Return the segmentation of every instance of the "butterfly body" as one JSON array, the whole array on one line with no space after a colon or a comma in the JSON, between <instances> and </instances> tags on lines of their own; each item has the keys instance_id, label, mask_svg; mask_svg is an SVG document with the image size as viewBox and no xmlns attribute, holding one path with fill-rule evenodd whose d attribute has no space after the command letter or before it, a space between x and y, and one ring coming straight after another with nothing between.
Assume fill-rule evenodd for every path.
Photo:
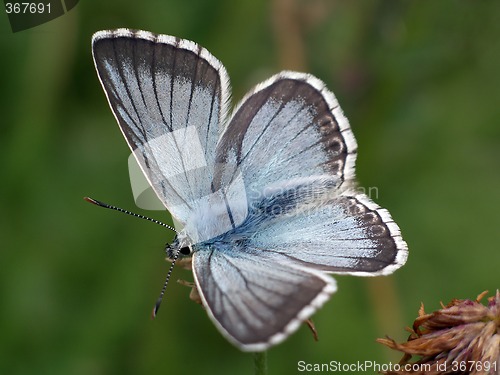
<instances>
[{"instance_id":1,"label":"butterfly body","mask_svg":"<svg viewBox=\"0 0 500 375\"><path fill-rule=\"evenodd\" d=\"M93 38L93 55L98 75L118 124L137 161L153 190L181 228L175 241L167 249L168 256L191 255L194 280L207 313L224 336L243 351L259 351L281 342L320 307L336 289L335 281L326 273L349 274L367 276L390 274L406 262L407 246L389 213L355 189L354 170L357 147L353 133L335 97L320 80L308 74L287 71L279 73L257 86L244 97L229 116L229 79L223 65L206 50L192 42L168 36L124 29L97 32Z\"/></svg>"}]
</instances>

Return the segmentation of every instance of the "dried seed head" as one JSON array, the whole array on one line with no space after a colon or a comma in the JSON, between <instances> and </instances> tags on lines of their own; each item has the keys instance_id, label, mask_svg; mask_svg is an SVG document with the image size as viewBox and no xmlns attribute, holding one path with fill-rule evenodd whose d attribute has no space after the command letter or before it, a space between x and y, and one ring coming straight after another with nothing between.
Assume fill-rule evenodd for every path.
<instances>
[{"instance_id":1,"label":"dried seed head","mask_svg":"<svg viewBox=\"0 0 500 375\"><path fill-rule=\"evenodd\" d=\"M398 371L383 372L387 374L500 374L500 291L497 290L496 295L488 299L488 306L483 305L480 301L488 292L483 292L474 300L463 300L455 299L441 309L427 315L422 304L419 310L419 315L413 324L408 341L400 344L389 338L379 339L377 341L391 348L404 353ZM415 361L411 361L414 356L420 357ZM408 364L412 366L404 366Z\"/></svg>"}]
</instances>

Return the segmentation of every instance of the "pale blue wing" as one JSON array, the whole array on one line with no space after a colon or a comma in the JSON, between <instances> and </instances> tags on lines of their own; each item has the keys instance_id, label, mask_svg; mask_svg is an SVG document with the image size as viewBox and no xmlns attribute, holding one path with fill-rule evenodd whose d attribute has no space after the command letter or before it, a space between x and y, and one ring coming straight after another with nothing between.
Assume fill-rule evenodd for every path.
<instances>
[{"instance_id":1,"label":"pale blue wing","mask_svg":"<svg viewBox=\"0 0 500 375\"><path fill-rule=\"evenodd\" d=\"M184 224L200 199L211 193L216 144L221 130L221 124L226 115L226 108L230 93L228 76L222 64L206 50L192 42L164 35L156 35L148 32L121 29L113 31L102 31L95 34L92 43L95 66L112 110L127 141L142 170L159 198L176 219Z\"/></svg>"},{"instance_id":2,"label":"pale blue wing","mask_svg":"<svg viewBox=\"0 0 500 375\"><path fill-rule=\"evenodd\" d=\"M337 289L333 279L314 270L306 270L282 255L270 252L263 252L259 249L243 245L229 246L221 244L215 244L208 247L203 247L193 254L193 270L197 287L209 315L223 335L230 341L244 351L261 351L282 341L299 327L301 322L313 314L329 297Z\"/></svg>"},{"instance_id":3,"label":"pale blue wing","mask_svg":"<svg viewBox=\"0 0 500 375\"><path fill-rule=\"evenodd\" d=\"M345 273L363 276L370 276L390 274L403 265L407 258L407 246L402 237L399 229L387 210L381 208L363 194L357 194L353 191L344 191L340 195L326 199L317 199L312 195L303 193L310 191L311 187L302 186L289 191L278 194L253 206L246 221L238 228L236 236L247 238L248 246L281 254L305 267L333 273Z\"/></svg>"},{"instance_id":4,"label":"pale blue wing","mask_svg":"<svg viewBox=\"0 0 500 375\"><path fill-rule=\"evenodd\" d=\"M241 176L246 188L247 201L250 205L272 190L282 189L284 185L328 179L332 188L337 189L353 180L356 151L356 142L348 123L335 97L320 80L310 75L292 72L282 72L259 85L245 97L235 111L217 146L217 162L214 186L218 188L226 186L237 176Z\"/></svg>"}]
</instances>

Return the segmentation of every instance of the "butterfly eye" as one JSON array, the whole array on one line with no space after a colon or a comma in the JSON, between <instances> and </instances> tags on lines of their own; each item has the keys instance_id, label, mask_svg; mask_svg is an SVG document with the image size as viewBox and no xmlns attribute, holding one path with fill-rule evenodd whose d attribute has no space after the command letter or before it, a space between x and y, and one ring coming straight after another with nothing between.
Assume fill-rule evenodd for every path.
<instances>
[{"instance_id":1,"label":"butterfly eye","mask_svg":"<svg viewBox=\"0 0 500 375\"><path fill-rule=\"evenodd\" d=\"M185 255L189 255L191 254L191 250L190 247L186 247L188 246L184 247L183 247L179 250L180 254Z\"/></svg>"}]
</instances>

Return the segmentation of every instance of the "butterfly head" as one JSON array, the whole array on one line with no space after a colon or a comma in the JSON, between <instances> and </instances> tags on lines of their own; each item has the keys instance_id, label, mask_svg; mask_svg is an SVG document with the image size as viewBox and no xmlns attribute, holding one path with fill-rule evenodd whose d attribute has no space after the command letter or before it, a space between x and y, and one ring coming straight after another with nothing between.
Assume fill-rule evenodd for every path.
<instances>
[{"instance_id":1,"label":"butterfly head","mask_svg":"<svg viewBox=\"0 0 500 375\"><path fill-rule=\"evenodd\" d=\"M167 257L171 260L175 259L176 257L181 258L190 257L193 253L193 248L191 242L188 237L181 232L174 238L173 242L169 244L167 243L165 247L165 251L167 255Z\"/></svg>"}]
</instances>

